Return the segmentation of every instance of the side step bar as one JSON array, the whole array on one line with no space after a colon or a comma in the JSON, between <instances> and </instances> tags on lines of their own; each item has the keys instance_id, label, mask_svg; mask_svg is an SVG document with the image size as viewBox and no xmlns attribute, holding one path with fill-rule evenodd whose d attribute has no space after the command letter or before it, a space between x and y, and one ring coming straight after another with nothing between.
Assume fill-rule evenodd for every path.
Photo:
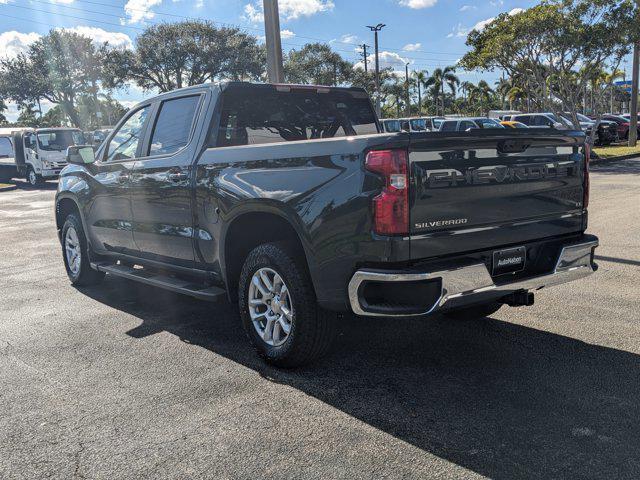
<instances>
[{"instance_id":1,"label":"side step bar","mask_svg":"<svg viewBox=\"0 0 640 480\"><path fill-rule=\"evenodd\" d=\"M108 263L92 263L91 266L96 270L120 277L157 287L177 293L187 295L205 301L215 302L226 299L226 291L221 288L213 286L208 287L192 282L165 275L148 272L143 269L137 269L127 266Z\"/></svg>"}]
</instances>

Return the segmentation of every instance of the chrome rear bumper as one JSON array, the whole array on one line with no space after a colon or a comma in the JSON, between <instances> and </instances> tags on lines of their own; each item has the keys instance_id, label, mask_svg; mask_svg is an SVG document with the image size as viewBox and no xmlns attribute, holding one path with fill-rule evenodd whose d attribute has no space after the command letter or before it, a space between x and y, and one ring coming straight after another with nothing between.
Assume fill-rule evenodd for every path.
<instances>
[{"instance_id":1,"label":"chrome rear bumper","mask_svg":"<svg viewBox=\"0 0 640 480\"><path fill-rule=\"evenodd\" d=\"M593 262L593 253L599 243L597 238L590 236L588 241L570 245L563 247L552 273L507 283L495 284L484 262L452 269L430 272L389 272L377 270L359 270L353 276L348 287L349 300L354 314L366 316L412 316L429 314L438 311L476 303L481 301L500 298L519 291L532 291L577 280L592 274L595 270ZM423 312L407 314L403 313L379 313L369 310L361 298L361 286L367 282L418 282L416 281L441 280L441 295L430 308Z\"/></svg>"}]
</instances>

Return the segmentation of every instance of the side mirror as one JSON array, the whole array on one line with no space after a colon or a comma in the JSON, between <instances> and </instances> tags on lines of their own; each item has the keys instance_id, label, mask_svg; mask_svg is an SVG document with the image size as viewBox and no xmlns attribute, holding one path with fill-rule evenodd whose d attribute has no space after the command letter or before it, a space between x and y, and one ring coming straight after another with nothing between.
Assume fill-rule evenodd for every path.
<instances>
[{"instance_id":1,"label":"side mirror","mask_svg":"<svg viewBox=\"0 0 640 480\"><path fill-rule=\"evenodd\" d=\"M91 164L95 162L95 152L93 146L87 145L79 145L75 146L71 146L67 148L66 158L67 163L72 164L82 165Z\"/></svg>"}]
</instances>

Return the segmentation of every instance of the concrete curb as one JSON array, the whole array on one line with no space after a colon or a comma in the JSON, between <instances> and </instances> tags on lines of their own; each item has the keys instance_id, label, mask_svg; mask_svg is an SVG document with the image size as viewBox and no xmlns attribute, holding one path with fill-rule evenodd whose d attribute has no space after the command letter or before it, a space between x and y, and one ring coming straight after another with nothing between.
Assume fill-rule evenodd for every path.
<instances>
[{"instance_id":1,"label":"concrete curb","mask_svg":"<svg viewBox=\"0 0 640 480\"><path fill-rule=\"evenodd\" d=\"M630 154L611 157L601 158L592 158L590 161L591 164L598 163L617 161L631 159L636 158L640 158L640 153L633 153L635 154Z\"/></svg>"},{"instance_id":2,"label":"concrete curb","mask_svg":"<svg viewBox=\"0 0 640 480\"><path fill-rule=\"evenodd\" d=\"M0 192L10 191L13 190L17 189L17 185L13 184L11 184L4 186L0 185Z\"/></svg>"}]
</instances>

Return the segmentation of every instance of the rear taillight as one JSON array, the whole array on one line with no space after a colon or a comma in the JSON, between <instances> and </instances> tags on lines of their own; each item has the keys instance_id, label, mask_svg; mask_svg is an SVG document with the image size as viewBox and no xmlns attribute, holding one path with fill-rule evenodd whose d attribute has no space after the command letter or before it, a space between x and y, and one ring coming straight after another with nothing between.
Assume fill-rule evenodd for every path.
<instances>
[{"instance_id":1,"label":"rear taillight","mask_svg":"<svg viewBox=\"0 0 640 480\"><path fill-rule=\"evenodd\" d=\"M397 150L388 150L372 151L367 154L366 161L366 169L382 176L384 180L384 186L382 192L373 199L374 221L374 232L381 235L403 235L409 233L409 217L408 194L409 183L408 172L408 157L407 150Z\"/></svg>"},{"instance_id":2,"label":"rear taillight","mask_svg":"<svg viewBox=\"0 0 640 480\"><path fill-rule=\"evenodd\" d=\"M589 203L590 187L589 165L590 161L591 150L591 146L589 143L585 143L584 148L585 161L584 162L584 186L583 207L584 209L588 208Z\"/></svg>"}]
</instances>

